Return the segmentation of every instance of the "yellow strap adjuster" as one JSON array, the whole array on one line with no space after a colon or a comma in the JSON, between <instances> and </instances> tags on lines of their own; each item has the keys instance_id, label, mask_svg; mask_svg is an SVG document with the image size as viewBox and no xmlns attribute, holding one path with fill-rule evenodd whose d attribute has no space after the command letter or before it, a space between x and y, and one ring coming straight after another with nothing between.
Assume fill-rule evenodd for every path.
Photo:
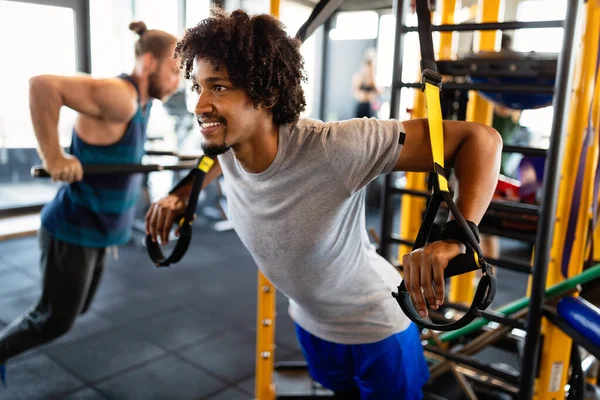
<instances>
[{"instance_id":1,"label":"yellow strap adjuster","mask_svg":"<svg viewBox=\"0 0 600 400\"><path fill-rule=\"evenodd\" d=\"M198 165L198 169L206 173L211 169L215 162L212 158L203 155L202 159Z\"/></svg>"}]
</instances>

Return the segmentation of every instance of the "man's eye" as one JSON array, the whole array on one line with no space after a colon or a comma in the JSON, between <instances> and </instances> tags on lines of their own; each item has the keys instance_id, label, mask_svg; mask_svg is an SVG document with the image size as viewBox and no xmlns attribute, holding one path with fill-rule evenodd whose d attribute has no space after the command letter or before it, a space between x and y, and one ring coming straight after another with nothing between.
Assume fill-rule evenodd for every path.
<instances>
[{"instance_id":1,"label":"man's eye","mask_svg":"<svg viewBox=\"0 0 600 400\"><path fill-rule=\"evenodd\" d=\"M224 86L220 85L216 85L215 84L214 89L217 92L221 92L227 89Z\"/></svg>"}]
</instances>

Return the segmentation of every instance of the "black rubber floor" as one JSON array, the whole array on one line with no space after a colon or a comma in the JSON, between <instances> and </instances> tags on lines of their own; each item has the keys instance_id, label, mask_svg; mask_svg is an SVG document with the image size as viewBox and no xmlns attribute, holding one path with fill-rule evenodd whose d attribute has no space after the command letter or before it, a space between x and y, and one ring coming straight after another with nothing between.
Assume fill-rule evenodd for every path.
<instances>
[{"instance_id":1,"label":"black rubber floor","mask_svg":"<svg viewBox=\"0 0 600 400\"><path fill-rule=\"evenodd\" d=\"M79 319L71 332L57 341L19 356L8 364L8 389L0 389L0 399L67 399L71 400L132 399L251 399L254 392L256 287L257 267L233 231L215 232L196 228L190 250L182 262L170 268L155 269L142 247L132 245L119 247L117 260L110 257L104 278L91 310ZM36 237L0 242L0 327L4 326L32 305L39 294L39 252ZM293 324L287 313L287 300L279 294L276 326L277 360L303 360L294 335ZM500 305L525 294L526 280L503 271L499 275L500 293L497 301ZM505 247L521 258L530 256L526 248L504 242ZM377 218L369 218L372 223L378 229Z\"/></svg>"}]
</instances>

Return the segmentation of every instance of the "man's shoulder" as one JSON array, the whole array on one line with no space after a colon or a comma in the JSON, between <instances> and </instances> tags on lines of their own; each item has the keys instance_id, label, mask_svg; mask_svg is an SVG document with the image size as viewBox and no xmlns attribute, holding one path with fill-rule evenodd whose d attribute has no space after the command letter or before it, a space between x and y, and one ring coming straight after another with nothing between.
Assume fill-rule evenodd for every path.
<instances>
[{"instance_id":1,"label":"man's shoulder","mask_svg":"<svg viewBox=\"0 0 600 400\"><path fill-rule=\"evenodd\" d=\"M286 124L279 131L294 139L294 141L301 142L312 139L321 135L326 130L327 124L320 120L307 117L303 117L294 122Z\"/></svg>"},{"instance_id":2,"label":"man's shoulder","mask_svg":"<svg viewBox=\"0 0 600 400\"><path fill-rule=\"evenodd\" d=\"M296 130L301 132L305 131L309 131L322 130L326 123L320 120L307 117L300 117L297 122L290 124L292 129L292 130Z\"/></svg>"},{"instance_id":3,"label":"man's shoulder","mask_svg":"<svg viewBox=\"0 0 600 400\"><path fill-rule=\"evenodd\" d=\"M138 83L134 77L126 73L122 73L117 76L106 78L117 84L121 85L129 91L129 93L137 99L139 96L139 90Z\"/></svg>"}]
</instances>

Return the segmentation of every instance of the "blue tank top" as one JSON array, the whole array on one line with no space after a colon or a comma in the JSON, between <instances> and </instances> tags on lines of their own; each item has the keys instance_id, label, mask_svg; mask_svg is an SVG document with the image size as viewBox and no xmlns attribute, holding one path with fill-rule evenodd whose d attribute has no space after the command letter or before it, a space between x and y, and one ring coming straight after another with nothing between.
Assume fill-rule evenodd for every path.
<instances>
[{"instance_id":1,"label":"blue tank top","mask_svg":"<svg viewBox=\"0 0 600 400\"><path fill-rule=\"evenodd\" d=\"M41 226L60 240L85 247L101 248L126 243L131 237L136 208L141 191L143 174L130 174L128 175L96 175L84 176L81 181L62 186L53 200L41 210ZM106 146L89 144L82 140L73 129L70 153L79 159L83 166L90 164L140 164L143 158L147 123L151 107L150 101L144 109L138 100L138 110L129 123L123 136L118 142ZM122 74L118 76L132 83L140 96L138 85L129 75Z\"/></svg>"}]
</instances>

